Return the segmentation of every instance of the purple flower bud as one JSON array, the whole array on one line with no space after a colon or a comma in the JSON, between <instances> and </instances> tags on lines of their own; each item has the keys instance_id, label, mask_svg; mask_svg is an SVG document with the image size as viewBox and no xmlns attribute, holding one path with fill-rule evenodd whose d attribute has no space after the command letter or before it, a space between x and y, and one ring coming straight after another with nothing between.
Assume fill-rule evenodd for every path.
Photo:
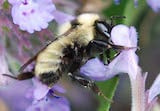
<instances>
[{"instance_id":1,"label":"purple flower bud","mask_svg":"<svg viewBox=\"0 0 160 111\"><path fill-rule=\"evenodd\" d=\"M160 9L160 0L147 0L148 5L154 10L152 11L158 12Z\"/></svg>"}]
</instances>

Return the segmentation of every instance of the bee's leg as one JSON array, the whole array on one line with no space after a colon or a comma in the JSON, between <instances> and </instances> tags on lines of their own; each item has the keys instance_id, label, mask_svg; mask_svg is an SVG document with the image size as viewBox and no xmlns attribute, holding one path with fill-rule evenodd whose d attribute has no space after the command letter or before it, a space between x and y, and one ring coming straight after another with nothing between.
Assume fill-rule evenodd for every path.
<instances>
[{"instance_id":1,"label":"bee's leg","mask_svg":"<svg viewBox=\"0 0 160 111\"><path fill-rule=\"evenodd\" d=\"M75 44L74 48L71 50L70 51L71 54L72 52L72 56L70 57L68 66L69 66L68 72L71 72L72 73L76 71L81 65L83 57L84 50L83 47L78 46L80 45Z\"/></svg>"},{"instance_id":2,"label":"bee's leg","mask_svg":"<svg viewBox=\"0 0 160 111\"><path fill-rule=\"evenodd\" d=\"M29 79L33 77L34 77L34 73L32 72L25 72L20 74L16 77L13 76L8 74L3 74L3 76L5 76L15 79L20 80L24 80Z\"/></svg>"},{"instance_id":3,"label":"bee's leg","mask_svg":"<svg viewBox=\"0 0 160 111\"><path fill-rule=\"evenodd\" d=\"M111 42L106 43L105 41L99 40L92 40L91 43L95 44L100 47L103 47L108 49L112 48L119 51L133 49L138 47L127 47L119 45L116 45Z\"/></svg>"},{"instance_id":4,"label":"bee's leg","mask_svg":"<svg viewBox=\"0 0 160 111\"><path fill-rule=\"evenodd\" d=\"M108 99L103 93L102 91L101 93L101 91L95 83L95 82L87 78L80 75L72 74L73 73L68 73L68 74L71 78L72 80L78 83L84 87L90 89L91 90L96 94L100 96L103 96L107 101L112 102L112 100Z\"/></svg>"}]
</instances>

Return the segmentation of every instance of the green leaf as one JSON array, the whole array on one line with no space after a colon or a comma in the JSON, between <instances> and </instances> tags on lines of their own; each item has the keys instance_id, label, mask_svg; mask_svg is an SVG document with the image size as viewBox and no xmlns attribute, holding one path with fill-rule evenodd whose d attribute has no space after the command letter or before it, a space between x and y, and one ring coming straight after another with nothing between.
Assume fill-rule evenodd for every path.
<instances>
[{"instance_id":1,"label":"green leaf","mask_svg":"<svg viewBox=\"0 0 160 111\"><path fill-rule=\"evenodd\" d=\"M119 77L115 77L111 79L104 82L101 82L97 83L98 86L108 99L112 100L116 89L119 82ZM108 101L103 98L104 97L99 96L100 104L99 111L109 111L111 104L112 103Z\"/></svg>"},{"instance_id":2,"label":"green leaf","mask_svg":"<svg viewBox=\"0 0 160 111\"><path fill-rule=\"evenodd\" d=\"M102 13L103 13L103 15L107 16L105 17L118 16L124 16L123 12L124 12L126 5L127 7L128 0L121 0L120 4L118 5L115 4L114 1L113 1L111 6L106 8L107 9L104 9ZM122 23L122 19L116 19L116 21L115 19L116 23ZM131 3L135 3L131 0L129 0L133 2Z\"/></svg>"}]
</instances>

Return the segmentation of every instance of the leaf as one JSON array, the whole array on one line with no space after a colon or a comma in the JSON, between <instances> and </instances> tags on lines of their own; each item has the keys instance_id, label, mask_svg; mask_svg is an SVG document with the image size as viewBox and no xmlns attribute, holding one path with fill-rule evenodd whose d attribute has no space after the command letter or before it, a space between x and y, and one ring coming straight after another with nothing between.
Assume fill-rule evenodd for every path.
<instances>
[{"instance_id":1,"label":"leaf","mask_svg":"<svg viewBox=\"0 0 160 111\"><path fill-rule=\"evenodd\" d=\"M128 3L127 3L125 8L124 11L123 15L126 16L126 19L124 19L123 23L127 25L136 25L143 19L144 15L146 15L147 10L148 8L146 2L147 1L141 0L138 1L138 5L136 8L132 2L132 0L129 0Z\"/></svg>"},{"instance_id":2,"label":"leaf","mask_svg":"<svg viewBox=\"0 0 160 111\"><path fill-rule=\"evenodd\" d=\"M97 83L97 84L101 90L105 95L108 99L112 100L116 89L119 82L119 77L115 77L111 79L104 82L101 82ZM109 111L111 104L112 103L108 101L103 98L104 97L99 96L100 104L99 110L97 111Z\"/></svg>"},{"instance_id":3,"label":"leaf","mask_svg":"<svg viewBox=\"0 0 160 111\"><path fill-rule=\"evenodd\" d=\"M9 9L9 2L8 1L4 1L3 5L2 5L4 10L5 8L6 10Z\"/></svg>"},{"instance_id":4,"label":"leaf","mask_svg":"<svg viewBox=\"0 0 160 111\"><path fill-rule=\"evenodd\" d=\"M112 4L109 8L104 9L102 13L103 13L103 15L107 16L105 17L118 16L124 16L123 13L128 2L128 0L121 0L120 4L118 5L114 4L114 0ZM122 19L115 19L116 23L119 22L117 23L122 23ZM132 1L134 3L132 0L129 1Z\"/></svg>"}]
</instances>

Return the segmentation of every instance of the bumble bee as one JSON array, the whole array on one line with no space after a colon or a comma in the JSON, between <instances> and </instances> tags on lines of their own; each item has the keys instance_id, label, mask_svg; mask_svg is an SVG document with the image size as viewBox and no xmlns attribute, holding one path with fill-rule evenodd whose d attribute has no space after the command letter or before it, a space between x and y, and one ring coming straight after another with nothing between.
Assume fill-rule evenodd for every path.
<instances>
[{"instance_id":1,"label":"bumble bee","mask_svg":"<svg viewBox=\"0 0 160 111\"><path fill-rule=\"evenodd\" d=\"M89 88L94 91L94 92L99 93L99 91L97 87L93 81L85 77L75 74L75 73L88 59L92 57L92 51L96 48L101 50L97 52L102 52L103 50L111 48L116 49L123 49L126 47L115 45L114 45L110 39L110 33L113 26L113 25L108 23L101 19L99 15L91 13L87 13L79 15L75 20L74 20L62 26L61 34L60 37L59 37L52 41L45 47L37 53L37 54L21 67L21 72L16 79L21 80L32 78L34 76L38 78L42 83L48 85L46 86L52 87L61 77L66 70L68 72L67 73L71 78L79 83L84 86ZM35 61L35 66L33 71L29 72L23 72L24 68L33 61Z\"/></svg>"}]
</instances>

